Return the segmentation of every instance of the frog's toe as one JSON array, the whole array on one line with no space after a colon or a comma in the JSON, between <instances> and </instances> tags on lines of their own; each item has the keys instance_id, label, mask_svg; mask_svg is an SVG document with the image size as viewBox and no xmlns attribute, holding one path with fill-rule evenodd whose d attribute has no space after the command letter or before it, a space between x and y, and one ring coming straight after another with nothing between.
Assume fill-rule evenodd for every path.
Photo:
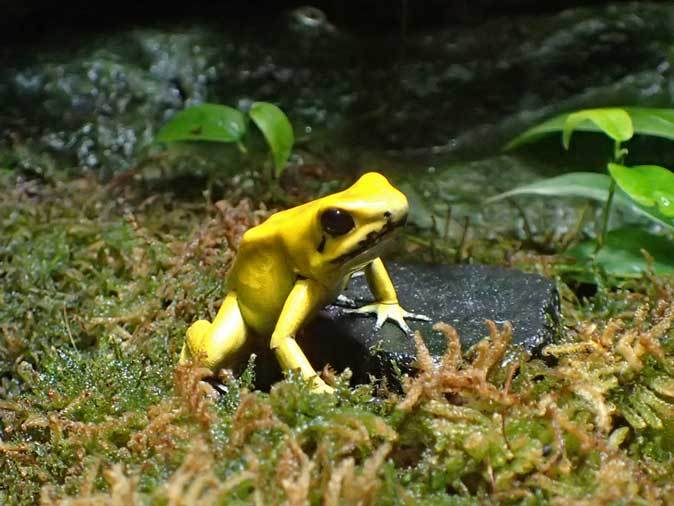
<instances>
[{"instance_id":1,"label":"frog's toe","mask_svg":"<svg viewBox=\"0 0 674 506\"><path fill-rule=\"evenodd\" d=\"M416 313L405 312L405 318L409 318L428 322L432 322L433 320L429 317L425 315Z\"/></svg>"},{"instance_id":2,"label":"frog's toe","mask_svg":"<svg viewBox=\"0 0 674 506\"><path fill-rule=\"evenodd\" d=\"M187 331L187 340L191 343L189 344L202 342L208 333L210 333L212 325L209 321L205 320L198 320L189 327Z\"/></svg>"},{"instance_id":3,"label":"frog's toe","mask_svg":"<svg viewBox=\"0 0 674 506\"><path fill-rule=\"evenodd\" d=\"M311 383L311 388L312 392L317 393L324 393L333 394L335 389L328 385L318 376L314 376L309 380Z\"/></svg>"},{"instance_id":4,"label":"frog's toe","mask_svg":"<svg viewBox=\"0 0 674 506\"><path fill-rule=\"evenodd\" d=\"M377 318L375 325L375 330L379 330L382 326L386 319L386 314L382 312L380 308L381 304L376 303L370 304L357 308L344 308L343 313L363 315L375 314Z\"/></svg>"},{"instance_id":5,"label":"frog's toe","mask_svg":"<svg viewBox=\"0 0 674 506\"><path fill-rule=\"evenodd\" d=\"M374 328L375 328L375 332L380 330L387 319L387 315L385 312L381 311L377 311L376 316L376 320ZM404 325L404 320L403 323Z\"/></svg>"},{"instance_id":6,"label":"frog's toe","mask_svg":"<svg viewBox=\"0 0 674 506\"><path fill-rule=\"evenodd\" d=\"M191 359L194 360L196 356L204 352L204 345L207 341L208 337L211 333L212 325L208 320L198 320L189 327L186 333L186 339L180 357L180 363L183 364Z\"/></svg>"},{"instance_id":7,"label":"frog's toe","mask_svg":"<svg viewBox=\"0 0 674 506\"><path fill-rule=\"evenodd\" d=\"M379 310L378 307L382 304L378 304L370 304L357 308L344 308L342 312L348 313L365 315L370 314L379 314Z\"/></svg>"},{"instance_id":8,"label":"frog's toe","mask_svg":"<svg viewBox=\"0 0 674 506\"><path fill-rule=\"evenodd\" d=\"M351 298L343 294L339 294L337 297L336 302L344 306L352 308L356 306L356 302Z\"/></svg>"},{"instance_id":9,"label":"frog's toe","mask_svg":"<svg viewBox=\"0 0 674 506\"><path fill-rule=\"evenodd\" d=\"M396 315L394 316L388 316L388 318L392 320L407 334L412 334L412 332L410 328L405 321L403 316L400 316Z\"/></svg>"},{"instance_id":10,"label":"frog's toe","mask_svg":"<svg viewBox=\"0 0 674 506\"><path fill-rule=\"evenodd\" d=\"M375 330L379 331L386 320L392 320L407 334L413 333L404 318L409 318L426 321L431 321L431 319L425 315L407 312L398 303L377 303L367 305L357 309L345 309L344 311L348 313L365 314L376 314Z\"/></svg>"}]
</instances>

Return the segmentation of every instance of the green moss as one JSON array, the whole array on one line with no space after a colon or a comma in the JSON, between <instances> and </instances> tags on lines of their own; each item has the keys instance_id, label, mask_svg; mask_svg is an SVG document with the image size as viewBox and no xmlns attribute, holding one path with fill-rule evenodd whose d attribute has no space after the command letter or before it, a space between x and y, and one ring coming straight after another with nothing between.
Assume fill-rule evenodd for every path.
<instances>
[{"instance_id":1,"label":"green moss","mask_svg":"<svg viewBox=\"0 0 674 506\"><path fill-rule=\"evenodd\" d=\"M167 504L179 497L191 497L201 504L300 503L467 505L489 503L538 505L560 500L665 504L673 498L674 427L671 416L674 379L674 334L666 322L674 291L673 280L653 277L615 291L603 287L595 297L580 302L561 281L567 332L542 361L517 357L516 375L495 356L483 372L474 366L480 349L463 358L456 370L429 369L407 384L405 395L384 391L373 384L350 388L347 374L336 376L336 396L315 395L293 374L266 393L255 391L253 360L238 379L224 379L220 394L211 396L200 381L200 371L175 367L187 325L197 317L212 317L224 290L224 273L233 255L227 244L257 219L249 208L177 200L169 192L147 195L138 190L113 190L87 180L45 183L18 181L4 176L0 204L0 432L0 504L56 503L65 496L114 504ZM530 267L543 271L552 267L530 250ZM611 319L622 326L607 335ZM457 378L473 374L471 382L460 383ZM489 257L506 258L492 249ZM629 350L639 359L630 363Z\"/></svg>"}]
</instances>

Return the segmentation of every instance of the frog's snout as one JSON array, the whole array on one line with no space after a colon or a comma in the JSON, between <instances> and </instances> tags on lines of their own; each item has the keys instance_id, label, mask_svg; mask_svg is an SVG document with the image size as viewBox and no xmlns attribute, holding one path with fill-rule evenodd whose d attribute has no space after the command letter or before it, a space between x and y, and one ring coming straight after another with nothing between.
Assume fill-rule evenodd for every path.
<instances>
[{"instance_id":1,"label":"frog's snout","mask_svg":"<svg viewBox=\"0 0 674 506\"><path fill-rule=\"evenodd\" d=\"M398 213L398 216L394 216L390 211L386 211L384 214L387 224L385 225L389 228L394 228L403 226L407 223L408 214L407 209L401 213Z\"/></svg>"}]
</instances>

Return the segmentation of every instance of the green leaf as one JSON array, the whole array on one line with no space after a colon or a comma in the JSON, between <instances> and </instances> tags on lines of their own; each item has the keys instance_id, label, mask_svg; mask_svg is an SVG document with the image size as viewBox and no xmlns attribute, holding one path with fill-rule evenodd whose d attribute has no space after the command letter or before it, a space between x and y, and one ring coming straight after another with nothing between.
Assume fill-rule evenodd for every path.
<instances>
[{"instance_id":1,"label":"green leaf","mask_svg":"<svg viewBox=\"0 0 674 506\"><path fill-rule=\"evenodd\" d=\"M608 232L605 244L595 258L595 262L603 268L608 274L619 277L637 277L647 270L647 262L641 250L647 251L654 259L653 268L656 274L674 274L674 241L662 236L657 236L639 228L622 228ZM596 241L586 241L568 250L567 254L581 262L591 262L596 246Z\"/></svg>"},{"instance_id":2,"label":"green leaf","mask_svg":"<svg viewBox=\"0 0 674 506\"><path fill-rule=\"evenodd\" d=\"M644 206L633 200L631 201L632 209L655 222L665 226L674 231L674 217L670 216L667 216L660 212L658 208ZM620 194L627 200L632 200L620 189ZM659 192L656 192L660 198Z\"/></svg>"},{"instance_id":3,"label":"green leaf","mask_svg":"<svg viewBox=\"0 0 674 506\"><path fill-rule=\"evenodd\" d=\"M246 132L246 123L244 115L236 109L222 105L214 104L202 104L185 109L174 116L160 129L156 136L156 141L163 142L188 141L210 141L228 143L238 142Z\"/></svg>"},{"instance_id":4,"label":"green leaf","mask_svg":"<svg viewBox=\"0 0 674 506\"><path fill-rule=\"evenodd\" d=\"M573 172L550 178L537 181L494 196L486 200L485 205L508 198L524 195L553 196L558 197L577 197L586 198L601 202L606 202L611 180L609 175L596 173L582 172ZM624 192L619 190L614 195L614 205L637 213L651 220L674 230L674 218L667 216L653 208L649 208L630 198Z\"/></svg>"},{"instance_id":5,"label":"green leaf","mask_svg":"<svg viewBox=\"0 0 674 506\"><path fill-rule=\"evenodd\" d=\"M611 175L623 191L642 206L653 207L657 206L660 213L667 217L674 217L674 174L665 168L653 165L647 165L631 167L610 163L608 167Z\"/></svg>"},{"instance_id":6,"label":"green leaf","mask_svg":"<svg viewBox=\"0 0 674 506\"><path fill-rule=\"evenodd\" d=\"M639 134L666 138L674 141L674 109L642 108L625 108L632 119L634 127L635 133Z\"/></svg>"},{"instance_id":7,"label":"green leaf","mask_svg":"<svg viewBox=\"0 0 674 506\"><path fill-rule=\"evenodd\" d=\"M567 197L582 197L604 202L606 201L611 180L609 176L604 174L585 172L573 172L554 177L540 180L516 188L489 198L485 201L487 204L511 197L522 195L533 195Z\"/></svg>"},{"instance_id":8,"label":"green leaf","mask_svg":"<svg viewBox=\"0 0 674 506\"><path fill-rule=\"evenodd\" d=\"M631 118L635 134L653 136L674 140L674 109L625 107L624 109ZM543 136L553 133L563 131L569 113L563 113L525 131L506 145L505 149L512 149L537 140ZM594 122L586 121L576 126L575 130L589 132L600 132L602 131Z\"/></svg>"},{"instance_id":9,"label":"green leaf","mask_svg":"<svg viewBox=\"0 0 674 506\"><path fill-rule=\"evenodd\" d=\"M249 113L251 118L256 125L262 132L272 152L275 169L275 176L279 177L283 171L289 158L294 141L294 136L292 126L284 112L279 108L271 103L261 102L256 102L252 104Z\"/></svg>"},{"instance_id":10,"label":"green leaf","mask_svg":"<svg viewBox=\"0 0 674 506\"><path fill-rule=\"evenodd\" d=\"M619 143L625 142L633 136L634 132L632 121L629 115L624 109L616 108L603 108L599 109L592 109L582 110L568 115L565 120L562 133L564 148L568 149L572 133L583 123L590 122L596 125L598 129L615 141Z\"/></svg>"},{"instance_id":11,"label":"green leaf","mask_svg":"<svg viewBox=\"0 0 674 506\"><path fill-rule=\"evenodd\" d=\"M504 148L507 151L538 140L546 135L562 131L569 113L565 113L549 119L523 132L508 143ZM578 126L575 130L596 132L599 131L595 124L586 123Z\"/></svg>"}]
</instances>

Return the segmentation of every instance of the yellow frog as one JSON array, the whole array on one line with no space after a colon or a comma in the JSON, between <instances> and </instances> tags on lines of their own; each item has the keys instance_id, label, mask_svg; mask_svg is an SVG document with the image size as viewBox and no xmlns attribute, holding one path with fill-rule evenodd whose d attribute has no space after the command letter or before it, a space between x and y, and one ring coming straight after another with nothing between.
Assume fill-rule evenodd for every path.
<instances>
[{"instance_id":1,"label":"yellow frog","mask_svg":"<svg viewBox=\"0 0 674 506\"><path fill-rule=\"evenodd\" d=\"M383 175L372 172L362 176L348 189L275 214L244 234L236 258L227 277L228 293L214 321L199 320L189 327L181 355L181 363L192 357L208 368L215 369L226 366L251 338L270 339L270 345L283 369L298 369L317 391L332 392L331 388L318 376L294 338L298 330L321 308L335 299L355 272L363 270L377 302L349 311L362 314L373 313L377 315L375 329L379 329L386 319L394 320L405 332L410 332L404 318L429 319L425 316L406 312L399 304L396 291L379 256L390 241L396 230L404 225L407 217L408 205L405 195L391 185Z\"/></svg>"}]
</instances>

